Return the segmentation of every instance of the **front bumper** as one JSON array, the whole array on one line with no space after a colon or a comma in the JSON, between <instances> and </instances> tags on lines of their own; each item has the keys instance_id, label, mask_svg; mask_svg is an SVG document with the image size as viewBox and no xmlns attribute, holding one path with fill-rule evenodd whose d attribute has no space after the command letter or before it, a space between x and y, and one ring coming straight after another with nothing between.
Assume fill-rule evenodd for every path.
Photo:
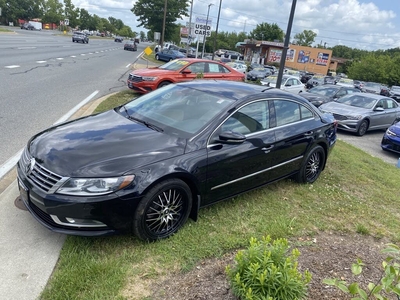
<instances>
[{"instance_id":1,"label":"front bumper","mask_svg":"<svg viewBox=\"0 0 400 300\"><path fill-rule=\"evenodd\" d=\"M386 134L385 134L382 139L381 144L381 148L384 150L391 151L400 154L400 137L391 138Z\"/></svg>"},{"instance_id":2,"label":"front bumper","mask_svg":"<svg viewBox=\"0 0 400 300\"><path fill-rule=\"evenodd\" d=\"M18 182L21 198L29 211L37 221L47 228L55 232L72 235L85 236L98 236L114 234L114 233L130 231L135 205L141 199L136 199L128 194L122 195L115 193L93 197L82 197L56 194L45 192L26 176L25 169L22 165L20 160L17 165L18 178Z\"/></svg>"}]
</instances>

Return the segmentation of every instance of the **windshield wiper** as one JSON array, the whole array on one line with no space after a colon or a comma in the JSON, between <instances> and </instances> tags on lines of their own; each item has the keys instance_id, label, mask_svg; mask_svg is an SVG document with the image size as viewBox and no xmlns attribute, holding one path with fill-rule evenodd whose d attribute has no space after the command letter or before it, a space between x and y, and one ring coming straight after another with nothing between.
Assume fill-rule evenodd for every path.
<instances>
[{"instance_id":1,"label":"windshield wiper","mask_svg":"<svg viewBox=\"0 0 400 300\"><path fill-rule=\"evenodd\" d=\"M132 117L129 113L124 104L122 107L124 110L126 114L128 119L138 122L153 130L160 132L163 132L164 130L158 126L140 119L138 118Z\"/></svg>"}]
</instances>

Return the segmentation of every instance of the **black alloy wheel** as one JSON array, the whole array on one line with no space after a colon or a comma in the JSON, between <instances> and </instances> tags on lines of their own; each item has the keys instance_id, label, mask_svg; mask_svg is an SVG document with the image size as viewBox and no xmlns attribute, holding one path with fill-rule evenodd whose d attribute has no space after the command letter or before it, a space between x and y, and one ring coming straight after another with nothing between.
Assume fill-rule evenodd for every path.
<instances>
[{"instance_id":1,"label":"black alloy wheel","mask_svg":"<svg viewBox=\"0 0 400 300\"><path fill-rule=\"evenodd\" d=\"M168 179L154 186L143 198L140 202L134 214L133 225L133 233L139 238L146 241L154 241L169 237L178 231L187 220L192 206L192 194L190 189L186 183L179 179Z\"/></svg>"},{"instance_id":2,"label":"black alloy wheel","mask_svg":"<svg viewBox=\"0 0 400 300\"><path fill-rule=\"evenodd\" d=\"M357 135L359 136L363 136L367 131L368 127L368 121L366 120L362 120L357 131Z\"/></svg>"},{"instance_id":3,"label":"black alloy wheel","mask_svg":"<svg viewBox=\"0 0 400 300\"><path fill-rule=\"evenodd\" d=\"M159 88L160 88L167 85L171 84L171 82L165 81L163 82L161 82L158 87Z\"/></svg>"},{"instance_id":4,"label":"black alloy wheel","mask_svg":"<svg viewBox=\"0 0 400 300\"><path fill-rule=\"evenodd\" d=\"M304 160L301 168L298 174L296 175L295 180L300 183L311 183L315 182L318 178L324 167L325 163L325 151L321 146L317 145L309 151Z\"/></svg>"}]
</instances>

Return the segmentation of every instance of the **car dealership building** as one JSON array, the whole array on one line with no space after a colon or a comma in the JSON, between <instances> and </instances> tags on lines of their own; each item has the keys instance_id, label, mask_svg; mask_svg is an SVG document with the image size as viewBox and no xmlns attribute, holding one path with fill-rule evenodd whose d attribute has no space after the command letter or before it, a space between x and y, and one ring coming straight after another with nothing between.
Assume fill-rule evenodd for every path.
<instances>
[{"instance_id":1,"label":"car dealership building","mask_svg":"<svg viewBox=\"0 0 400 300\"><path fill-rule=\"evenodd\" d=\"M287 53L285 67L293 69L321 74L327 74L329 70L335 71L335 64L331 63L332 55L332 50L321 48L315 48L304 46L290 44ZM238 45L242 50L246 60L263 64L279 64L281 59L284 44L280 42L246 40Z\"/></svg>"}]
</instances>

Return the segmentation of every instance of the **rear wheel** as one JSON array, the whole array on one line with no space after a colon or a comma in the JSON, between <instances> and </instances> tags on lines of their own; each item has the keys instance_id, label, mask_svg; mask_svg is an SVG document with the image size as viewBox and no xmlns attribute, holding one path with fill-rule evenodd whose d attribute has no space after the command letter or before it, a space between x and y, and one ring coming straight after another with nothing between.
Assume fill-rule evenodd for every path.
<instances>
[{"instance_id":1,"label":"rear wheel","mask_svg":"<svg viewBox=\"0 0 400 300\"><path fill-rule=\"evenodd\" d=\"M369 125L367 120L363 120L360 124L358 130L357 129L357 134L358 136L362 136L367 132L368 126Z\"/></svg>"},{"instance_id":2,"label":"rear wheel","mask_svg":"<svg viewBox=\"0 0 400 300\"><path fill-rule=\"evenodd\" d=\"M325 161L325 151L321 146L317 145L309 151L304 160L301 168L299 172L295 177L295 180L300 183L311 183L315 182L318 178L324 167Z\"/></svg>"},{"instance_id":3,"label":"rear wheel","mask_svg":"<svg viewBox=\"0 0 400 300\"><path fill-rule=\"evenodd\" d=\"M159 56L157 53L155 57L158 61L159 59L160 61Z\"/></svg>"},{"instance_id":4,"label":"rear wheel","mask_svg":"<svg viewBox=\"0 0 400 300\"><path fill-rule=\"evenodd\" d=\"M133 225L133 233L139 238L148 241L153 241L169 237L175 233L181 228L188 218L192 205L192 196L191 191L186 183L179 179L169 179L155 185L143 198L140 202L134 214Z\"/></svg>"}]
</instances>

